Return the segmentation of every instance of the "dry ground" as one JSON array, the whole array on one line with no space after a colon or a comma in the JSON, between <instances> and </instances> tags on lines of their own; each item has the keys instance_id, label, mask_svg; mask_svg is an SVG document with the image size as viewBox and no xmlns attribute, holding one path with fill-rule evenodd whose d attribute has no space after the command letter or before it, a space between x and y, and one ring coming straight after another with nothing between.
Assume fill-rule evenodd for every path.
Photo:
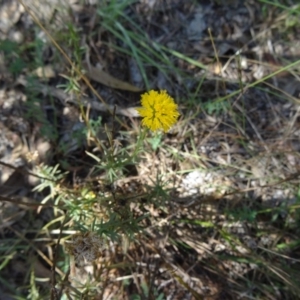
<instances>
[{"instance_id":1,"label":"dry ground","mask_svg":"<svg viewBox=\"0 0 300 300\"><path fill-rule=\"evenodd\" d=\"M0 11L0 233L0 299L299 299L300 254L299 123L300 7L297 1L228 1L225 6L219 1L149 1L58 1L2 1ZM122 159L132 156L140 134L140 121L134 108L138 106L141 93L151 89L166 89L178 103L181 116L177 124L166 135L149 133L143 141L143 150L126 165ZM95 228L96 236L89 231ZM78 246L83 254L80 259Z\"/></svg>"}]
</instances>

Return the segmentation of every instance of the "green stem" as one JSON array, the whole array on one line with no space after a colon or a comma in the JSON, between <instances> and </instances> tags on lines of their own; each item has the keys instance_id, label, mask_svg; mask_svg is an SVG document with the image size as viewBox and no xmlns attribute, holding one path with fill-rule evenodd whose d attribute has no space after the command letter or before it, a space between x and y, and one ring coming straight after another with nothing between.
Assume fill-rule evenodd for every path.
<instances>
[{"instance_id":1,"label":"green stem","mask_svg":"<svg viewBox=\"0 0 300 300\"><path fill-rule=\"evenodd\" d=\"M132 155L132 159L133 161L135 160L138 153L139 153L143 146L143 142L145 138L147 131L148 133L148 128L145 127L140 133L139 135L135 149Z\"/></svg>"}]
</instances>

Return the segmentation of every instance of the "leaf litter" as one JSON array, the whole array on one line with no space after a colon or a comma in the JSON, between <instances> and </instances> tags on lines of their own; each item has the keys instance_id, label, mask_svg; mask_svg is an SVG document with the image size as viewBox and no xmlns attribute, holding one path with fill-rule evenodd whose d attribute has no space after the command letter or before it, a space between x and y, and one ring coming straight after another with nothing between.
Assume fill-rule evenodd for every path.
<instances>
[{"instance_id":1,"label":"leaf litter","mask_svg":"<svg viewBox=\"0 0 300 300\"><path fill-rule=\"evenodd\" d=\"M86 263L84 267L72 266L72 274L67 283L74 287L98 273L107 280L99 281L98 290L103 291L101 300L116 297L127 299L134 294L143 294L142 286L146 284L169 299L230 299L256 297L268 299L295 299L298 291L293 282L299 272L299 247L293 245L297 239L299 170L299 109L298 70L285 70L256 85L252 84L291 62L296 62L299 58L292 44L300 43L297 27L293 29L287 39L279 33L281 26L286 26L279 11L270 10L266 19L261 11L262 1L233 1L224 7L213 0L206 4L186 3L179 1L140 1L129 6L127 13L135 16L151 41L157 42L206 66L205 70L177 57L170 57L175 66L186 73L179 75L159 73L145 63L149 82L170 91L180 101L183 117L163 139L162 144L155 153L145 152L136 168L115 183L120 198L148 194L157 179L161 180L170 193L162 206L157 195L157 205L143 203L143 196L129 202L130 210L137 216L150 215L143 223L145 232L126 247L127 239L124 235L122 246L112 242L99 250L101 256L94 264ZM53 77L47 83L39 81L28 96L27 83L21 76L15 81L8 71L10 67L2 61L6 76L1 76L0 120L1 130L1 162L34 171L36 160L28 160L28 155L39 153L38 161L53 164L63 155L78 181L89 180L89 165L79 165L87 159L83 154L88 144L80 139L65 151L54 146L73 140L80 115L78 99L56 86L64 82L61 76ZM129 75L138 65L135 60L106 46L115 41L113 35L86 18L94 4L77 6L71 3L76 25L87 33L99 29L100 38L94 35L88 60L97 65L97 54L92 44L97 45L102 60L106 62L107 70L86 75L95 81L95 88L105 100L111 110L117 105L116 111L133 129L137 120L133 110L138 104L137 92L143 89L140 77ZM26 222L24 210L13 211L2 201L1 216L4 225L3 238L10 238L17 231L25 234L26 230L39 230L55 216L46 208L39 216L33 209L34 219ZM41 202L43 196L31 191L32 184L26 176L16 182L16 172L1 164L1 196L25 197ZM94 119L100 116L109 124L114 123L106 108L102 106L86 86L82 86L84 96L80 100ZM4 18L11 12L6 3L2 8L1 39L12 37L7 32L18 30L17 23L28 22L17 13L9 21ZM26 102L34 96L43 100L34 102L44 113L35 119L25 116ZM11 271L12 266L18 259L20 276L25 278L26 264L17 255L6 270ZM263 286L279 286L283 281L290 290L276 288L268 293ZM42 134L41 130L47 122L56 130ZM51 53L44 50L45 62L51 61ZM46 252L46 247L39 242L36 247ZM122 286L123 280L130 280L127 289ZM21 6L12 1L19 11L25 14ZM10 280L10 286L17 287L19 282ZM281 258L288 269L282 269ZM77 169L82 169L82 175L77 176ZM205 77L198 90L199 80ZM240 91L234 96L229 96L234 91ZM109 139L102 135L105 144ZM28 36L20 30L25 40ZM5 293L12 293L1 287ZM52 155L40 154L44 151Z\"/></svg>"}]
</instances>

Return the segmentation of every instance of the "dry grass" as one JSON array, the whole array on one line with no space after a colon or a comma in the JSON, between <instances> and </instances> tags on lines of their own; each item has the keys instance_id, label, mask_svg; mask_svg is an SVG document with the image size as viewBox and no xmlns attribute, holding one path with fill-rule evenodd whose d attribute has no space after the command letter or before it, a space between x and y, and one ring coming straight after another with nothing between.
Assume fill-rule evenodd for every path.
<instances>
[{"instance_id":1,"label":"dry grass","mask_svg":"<svg viewBox=\"0 0 300 300\"><path fill-rule=\"evenodd\" d=\"M235 1L225 6L214 2L201 6L192 0L182 5L181 1L102 1L94 5L70 5L69 10L45 6L45 13L41 14L27 1L15 1L18 9L9 30L1 34L0 53L1 87L0 96L1 220L0 271L0 294L7 295L5 299L141 299L298 299L300 270L299 117L299 24L300 6L290 1L281 1L277 4L266 1ZM150 89L166 89L177 101L181 115L178 122L167 134L143 133L134 108L139 105L140 93ZM9 15L10 11L4 4L3 9ZM29 26L25 32L19 25ZM22 42L15 38L22 35Z\"/></svg>"}]
</instances>

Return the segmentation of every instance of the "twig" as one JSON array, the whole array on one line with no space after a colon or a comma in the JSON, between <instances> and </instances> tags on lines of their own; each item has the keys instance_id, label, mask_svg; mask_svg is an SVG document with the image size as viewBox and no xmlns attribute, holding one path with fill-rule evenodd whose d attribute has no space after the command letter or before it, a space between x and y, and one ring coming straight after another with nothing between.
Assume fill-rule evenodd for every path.
<instances>
[{"instance_id":1,"label":"twig","mask_svg":"<svg viewBox=\"0 0 300 300\"><path fill-rule=\"evenodd\" d=\"M58 237L54 252L54 255L51 270L51 295L50 299L53 300L58 300L60 299L59 295L62 291L62 288L61 290L58 294L55 285L56 287L56 277L55 279L56 264L58 257L58 250L62 234L62 231L67 218L67 213L62 223L60 228L60 232ZM66 274L64 280L64 282L66 278Z\"/></svg>"}]
</instances>

